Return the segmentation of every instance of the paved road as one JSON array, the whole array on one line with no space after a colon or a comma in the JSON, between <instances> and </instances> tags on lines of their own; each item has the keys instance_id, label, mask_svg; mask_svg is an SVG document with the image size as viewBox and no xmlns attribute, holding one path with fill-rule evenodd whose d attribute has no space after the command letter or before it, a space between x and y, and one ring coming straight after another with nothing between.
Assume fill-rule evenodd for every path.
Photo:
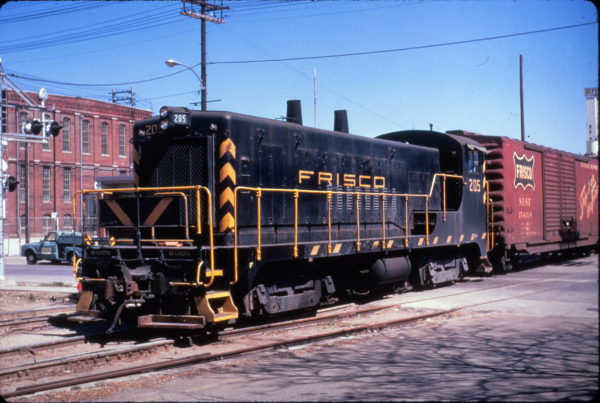
<instances>
[{"instance_id":1,"label":"paved road","mask_svg":"<svg viewBox=\"0 0 600 403\"><path fill-rule=\"evenodd\" d=\"M417 325L368 334L332 343L318 343L308 347L259 354L241 364L226 360L212 365L191 367L165 378L149 375L122 389L117 383L105 388L98 399L108 401L334 401L356 400L387 401L394 400L523 401L591 400L598 394L598 257L594 255L578 260L529 269L478 281L472 280L430 291L409 293L398 297L398 301L407 306L424 310L463 306L475 302L480 303L449 319L432 319Z\"/></svg>"},{"instance_id":2,"label":"paved road","mask_svg":"<svg viewBox=\"0 0 600 403\"><path fill-rule=\"evenodd\" d=\"M57 265L52 264L48 261L40 261L34 265L28 265L23 257L14 257L3 257L5 272L6 286L17 284L40 285L65 284L70 286L74 284L74 280L72 266L66 263Z\"/></svg>"}]
</instances>

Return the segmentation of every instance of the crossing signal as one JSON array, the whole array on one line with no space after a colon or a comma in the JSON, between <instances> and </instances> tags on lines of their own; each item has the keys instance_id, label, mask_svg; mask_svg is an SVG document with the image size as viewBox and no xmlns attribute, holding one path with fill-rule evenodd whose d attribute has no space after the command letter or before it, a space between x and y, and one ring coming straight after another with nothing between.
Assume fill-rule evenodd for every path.
<instances>
[{"instance_id":1,"label":"crossing signal","mask_svg":"<svg viewBox=\"0 0 600 403\"><path fill-rule=\"evenodd\" d=\"M58 124L56 121L52 121L46 131L47 135L49 133L53 136L55 137L59 135L61 128L62 130L62 125Z\"/></svg>"},{"instance_id":2,"label":"crossing signal","mask_svg":"<svg viewBox=\"0 0 600 403\"><path fill-rule=\"evenodd\" d=\"M60 131L63 127L55 121L47 122L44 123L38 120L34 120L30 121L23 122L23 132L26 134L40 135L43 132L46 137L51 135L55 137L59 135Z\"/></svg>"},{"instance_id":3,"label":"crossing signal","mask_svg":"<svg viewBox=\"0 0 600 403\"><path fill-rule=\"evenodd\" d=\"M9 190L7 191L11 192L15 191L17 186L19 183L19 181L15 178L13 176L9 176L5 181L4 186Z\"/></svg>"},{"instance_id":4,"label":"crossing signal","mask_svg":"<svg viewBox=\"0 0 600 403\"><path fill-rule=\"evenodd\" d=\"M44 127L43 123L38 120L31 120L33 121L28 121L24 122L23 127L23 132L26 134L30 134L39 135Z\"/></svg>"}]
</instances>

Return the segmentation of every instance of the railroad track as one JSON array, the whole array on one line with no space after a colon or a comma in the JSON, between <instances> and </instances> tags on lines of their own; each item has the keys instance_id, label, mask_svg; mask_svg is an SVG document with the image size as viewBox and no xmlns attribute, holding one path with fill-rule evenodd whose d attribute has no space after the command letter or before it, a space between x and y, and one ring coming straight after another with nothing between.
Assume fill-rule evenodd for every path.
<instances>
[{"instance_id":1,"label":"railroad track","mask_svg":"<svg viewBox=\"0 0 600 403\"><path fill-rule=\"evenodd\" d=\"M58 320L66 318L70 314L74 313L74 306L61 306L59 307L44 308L27 311L4 312L0 313L0 333L7 333L17 331L41 329L49 326L51 320Z\"/></svg>"},{"instance_id":2,"label":"railroad track","mask_svg":"<svg viewBox=\"0 0 600 403\"><path fill-rule=\"evenodd\" d=\"M43 383L33 384L21 381L14 385L14 389L2 392L3 397L15 397L48 390L148 372L175 368L188 365L241 356L249 353L307 344L328 339L333 339L352 334L367 332L447 315L469 308L549 291L546 289L542 291L524 291L510 297L492 299L475 304L468 304L455 308L408 316L398 303L343 311L348 307L331 308L317 316L242 328L226 329L219 334L219 342L186 349L185 357L175 358L172 349L175 344L174 340L156 340L130 347L115 348L105 354L91 353L77 357L65 357L19 368L12 368L0 373L0 379L4 385L8 379L25 379L27 374L42 373L52 367L56 373L70 365L76 367L86 362L99 371L83 376L56 379ZM516 283L500 285L476 290L470 290L429 298L418 298L406 303L486 291L492 289L523 286L536 281L527 280ZM103 362L122 363L117 368L103 372L98 364ZM149 362L142 365L134 365L130 362L125 363L123 357L136 361L135 357L142 357ZM552 281L577 277L578 273L547 280ZM331 323L336 322L335 329L329 331L323 322ZM155 357L157 350L165 351L164 355ZM296 333L303 333L299 337Z\"/></svg>"}]
</instances>

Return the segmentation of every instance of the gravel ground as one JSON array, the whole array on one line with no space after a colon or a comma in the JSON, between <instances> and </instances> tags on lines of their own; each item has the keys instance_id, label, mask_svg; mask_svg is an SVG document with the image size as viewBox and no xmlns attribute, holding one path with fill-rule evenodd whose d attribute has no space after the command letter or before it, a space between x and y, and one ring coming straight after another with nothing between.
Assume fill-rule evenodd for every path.
<instances>
[{"instance_id":1,"label":"gravel ground","mask_svg":"<svg viewBox=\"0 0 600 403\"><path fill-rule=\"evenodd\" d=\"M63 293L55 292L33 291L25 290L21 291L5 290L0 290L0 312L17 311L39 308L49 307L55 304L61 304L65 303L65 297L68 301L69 292L67 291Z\"/></svg>"}]
</instances>

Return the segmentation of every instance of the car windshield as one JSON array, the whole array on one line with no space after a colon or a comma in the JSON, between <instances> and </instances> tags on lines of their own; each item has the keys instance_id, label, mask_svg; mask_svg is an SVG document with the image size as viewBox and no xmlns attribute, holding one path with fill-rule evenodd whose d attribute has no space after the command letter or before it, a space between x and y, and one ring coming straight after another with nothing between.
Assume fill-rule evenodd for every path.
<instances>
[{"instance_id":1,"label":"car windshield","mask_svg":"<svg viewBox=\"0 0 600 403\"><path fill-rule=\"evenodd\" d=\"M53 232L48 234L47 235L45 238L46 241L55 241L56 239L56 234L57 233Z\"/></svg>"}]
</instances>

